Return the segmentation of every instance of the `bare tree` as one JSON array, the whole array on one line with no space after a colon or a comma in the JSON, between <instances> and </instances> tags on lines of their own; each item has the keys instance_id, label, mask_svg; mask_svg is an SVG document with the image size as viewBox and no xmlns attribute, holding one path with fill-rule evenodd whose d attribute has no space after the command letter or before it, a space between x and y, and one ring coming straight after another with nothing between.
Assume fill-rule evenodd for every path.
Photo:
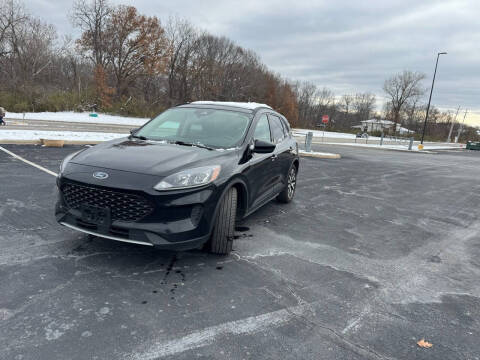
<instances>
[{"instance_id":1,"label":"bare tree","mask_svg":"<svg viewBox=\"0 0 480 360\"><path fill-rule=\"evenodd\" d=\"M296 83L296 94L298 106L298 113L299 123L301 126L305 126L312 121L314 115L315 97L317 90L316 86L312 83L308 82Z\"/></svg>"},{"instance_id":2,"label":"bare tree","mask_svg":"<svg viewBox=\"0 0 480 360\"><path fill-rule=\"evenodd\" d=\"M89 57L95 66L100 66L105 67L107 63L108 59L105 47L106 40L106 33L105 31L107 23L112 11L112 8L107 0L76 0L73 5L73 9L70 15L73 25L79 28L83 31L81 39L78 40L78 45Z\"/></svg>"},{"instance_id":3,"label":"bare tree","mask_svg":"<svg viewBox=\"0 0 480 360\"><path fill-rule=\"evenodd\" d=\"M317 91L315 95L316 99L317 106L318 106L320 110L332 105L335 101L335 96L332 90L329 89L325 87L321 88L323 89Z\"/></svg>"},{"instance_id":4,"label":"bare tree","mask_svg":"<svg viewBox=\"0 0 480 360\"><path fill-rule=\"evenodd\" d=\"M192 59L198 34L196 30L191 23L186 20L171 17L168 22L166 28L166 35L168 39L170 55L167 67L168 71L168 92L169 104L182 103L186 102L190 96L189 85L189 79L191 75L190 71L192 66Z\"/></svg>"},{"instance_id":5,"label":"bare tree","mask_svg":"<svg viewBox=\"0 0 480 360\"><path fill-rule=\"evenodd\" d=\"M23 14L19 16L22 7L10 7L10 16L17 21L10 21L10 23L6 38L6 45L8 56L2 57L2 64L1 68L5 81L11 88L15 92L20 89L31 97L35 90L34 87L37 79L44 73L46 73L57 53L56 40L57 35L53 26L42 22L35 18ZM12 6L16 5L12 1Z\"/></svg>"},{"instance_id":6,"label":"bare tree","mask_svg":"<svg viewBox=\"0 0 480 360\"><path fill-rule=\"evenodd\" d=\"M336 111L335 96L333 91L325 87L324 86L321 90L317 90L315 94L315 113L313 126L321 122L321 117L324 115L329 115L332 122Z\"/></svg>"},{"instance_id":7,"label":"bare tree","mask_svg":"<svg viewBox=\"0 0 480 360\"><path fill-rule=\"evenodd\" d=\"M11 38L14 33L16 28L21 24L25 23L29 18L28 14L26 12L22 3L16 0L0 0L0 56L5 56L9 54L13 51L12 45Z\"/></svg>"},{"instance_id":8,"label":"bare tree","mask_svg":"<svg viewBox=\"0 0 480 360\"><path fill-rule=\"evenodd\" d=\"M159 74L165 71L167 59L167 40L164 34L164 29L161 27L159 19L155 17L149 17L138 14L136 8L131 6L118 6L112 12L107 22L105 33L105 44L106 56L113 70L116 82L116 92L118 96L127 95L127 89L138 76L148 74Z\"/></svg>"},{"instance_id":9,"label":"bare tree","mask_svg":"<svg viewBox=\"0 0 480 360\"><path fill-rule=\"evenodd\" d=\"M353 107L360 121L369 119L371 115L375 108L375 104L376 98L374 94L368 93L356 93L353 102Z\"/></svg>"},{"instance_id":10,"label":"bare tree","mask_svg":"<svg viewBox=\"0 0 480 360\"><path fill-rule=\"evenodd\" d=\"M425 75L417 72L413 72L405 70L401 73L399 73L386 80L383 86L385 92L389 98L394 124L393 131L396 133L397 125L400 121L400 115L403 108L407 101L420 97L424 94L425 90L421 85L422 80L425 78Z\"/></svg>"},{"instance_id":11,"label":"bare tree","mask_svg":"<svg viewBox=\"0 0 480 360\"><path fill-rule=\"evenodd\" d=\"M352 104L354 100L354 98L352 95L348 94L343 94L339 102L339 104L340 110L342 110L345 114L347 118L352 107Z\"/></svg>"}]
</instances>

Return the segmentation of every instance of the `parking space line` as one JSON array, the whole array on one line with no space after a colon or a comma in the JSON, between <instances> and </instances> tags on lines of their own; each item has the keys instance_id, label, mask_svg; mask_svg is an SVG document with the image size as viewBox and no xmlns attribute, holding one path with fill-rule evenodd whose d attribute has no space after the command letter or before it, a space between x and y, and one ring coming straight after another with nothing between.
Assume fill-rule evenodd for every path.
<instances>
[{"instance_id":1,"label":"parking space line","mask_svg":"<svg viewBox=\"0 0 480 360\"><path fill-rule=\"evenodd\" d=\"M0 150L17 159L22 161L27 164L37 168L51 175L56 177L57 175L58 174L54 172L41 166L23 158L23 157L20 156L0 146Z\"/></svg>"},{"instance_id":2,"label":"parking space line","mask_svg":"<svg viewBox=\"0 0 480 360\"><path fill-rule=\"evenodd\" d=\"M295 318L303 317L308 313L312 311L312 304L302 304L271 312L225 323L199 330L177 339L169 341L157 343L150 349L144 352L137 353L129 358L133 360L151 360L173 355L212 344L220 337L232 335L249 335L264 331L274 327L278 327L289 322Z\"/></svg>"}]
</instances>

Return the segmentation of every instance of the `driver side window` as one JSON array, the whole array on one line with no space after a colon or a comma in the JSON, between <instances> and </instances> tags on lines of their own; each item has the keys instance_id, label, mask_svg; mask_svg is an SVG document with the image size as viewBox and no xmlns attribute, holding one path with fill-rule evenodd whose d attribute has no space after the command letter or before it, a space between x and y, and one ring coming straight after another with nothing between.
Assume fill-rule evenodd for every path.
<instances>
[{"instance_id":1,"label":"driver side window","mask_svg":"<svg viewBox=\"0 0 480 360\"><path fill-rule=\"evenodd\" d=\"M263 114L258 121L254 132L254 139L256 140L260 140L268 142L271 142L270 128L267 116L266 114Z\"/></svg>"}]
</instances>

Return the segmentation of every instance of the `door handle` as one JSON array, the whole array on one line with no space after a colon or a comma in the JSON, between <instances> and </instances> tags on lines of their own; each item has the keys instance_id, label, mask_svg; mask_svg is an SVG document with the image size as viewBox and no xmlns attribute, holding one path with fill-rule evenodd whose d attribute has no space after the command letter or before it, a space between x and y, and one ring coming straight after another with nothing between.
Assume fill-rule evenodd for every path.
<instances>
[{"instance_id":1,"label":"door handle","mask_svg":"<svg viewBox=\"0 0 480 360\"><path fill-rule=\"evenodd\" d=\"M277 155L275 154L274 153L271 157L271 160L274 161L277 159Z\"/></svg>"}]
</instances>

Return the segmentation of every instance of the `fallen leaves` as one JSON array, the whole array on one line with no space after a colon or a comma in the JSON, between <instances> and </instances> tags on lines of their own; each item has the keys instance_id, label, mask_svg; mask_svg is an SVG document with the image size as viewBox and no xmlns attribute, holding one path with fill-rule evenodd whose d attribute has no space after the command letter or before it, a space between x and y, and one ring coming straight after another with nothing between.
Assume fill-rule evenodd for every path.
<instances>
[{"instance_id":1,"label":"fallen leaves","mask_svg":"<svg viewBox=\"0 0 480 360\"><path fill-rule=\"evenodd\" d=\"M430 348L434 345L433 344L426 341L424 340L426 339L422 339L417 342L417 345L422 348Z\"/></svg>"}]
</instances>

